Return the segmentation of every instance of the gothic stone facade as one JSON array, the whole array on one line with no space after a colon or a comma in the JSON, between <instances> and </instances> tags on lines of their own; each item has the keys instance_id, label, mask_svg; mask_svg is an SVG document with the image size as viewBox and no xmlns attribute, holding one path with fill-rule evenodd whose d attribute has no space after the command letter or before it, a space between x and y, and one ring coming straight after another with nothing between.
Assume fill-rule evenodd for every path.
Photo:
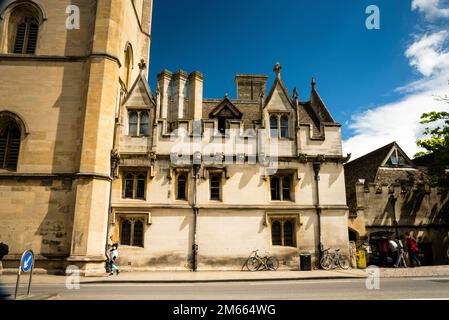
<instances>
[{"instance_id":1,"label":"gothic stone facade","mask_svg":"<svg viewBox=\"0 0 449 320\"><path fill-rule=\"evenodd\" d=\"M267 91L267 75L236 75L237 98L207 99L203 97L203 75L197 71L191 73L162 71L158 76L157 89L153 95L147 81L148 73L152 2L144 0L127 1L119 0L77 1L81 14L81 30L65 29L65 10L73 1L40 0L36 1L7 1L1 9L1 40L0 71L2 98L0 102L1 137L6 141L0 177L0 240L10 244L11 253L6 259L6 266L14 267L22 250L32 248L37 255L39 269L60 270L70 264L80 265L86 274L102 272L107 238L121 242L119 264L126 268L156 270L215 269L240 269L244 260L255 249L278 255L282 268L298 268L298 252L307 251L316 259L319 246L348 250L348 212L346 204L343 163L348 159L342 155L340 125L335 122L318 94L313 80L309 101L299 101L296 89L290 95L281 79L281 66L276 64L274 81Z\"/></svg>"},{"instance_id":2,"label":"gothic stone facade","mask_svg":"<svg viewBox=\"0 0 449 320\"><path fill-rule=\"evenodd\" d=\"M431 187L429 181L429 165L426 157L410 160L397 143L393 142L346 164L345 173L349 213L349 228L352 235L351 239L360 243L371 234L379 231L403 234L407 231L418 240L422 251L424 264L445 264L449 263L447 252L449 245L449 193L447 189L436 187Z\"/></svg>"}]
</instances>

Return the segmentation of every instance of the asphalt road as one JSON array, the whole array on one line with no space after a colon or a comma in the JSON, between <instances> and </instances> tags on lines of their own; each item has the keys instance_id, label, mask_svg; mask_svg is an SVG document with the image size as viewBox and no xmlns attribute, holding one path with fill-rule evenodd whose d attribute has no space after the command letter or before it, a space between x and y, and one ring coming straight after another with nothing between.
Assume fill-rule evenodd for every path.
<instances>
[{"instance_id":1,"label":"asphalt road","mask_svg":"<svg viewBox=\"0 0 449 320\"><path fill-rule=\"evenodd\" d=\"M327 300L338 299L442 299L449 300L449 277L433 278L410 278L380 279L380 290L367 290L364 279L316 280L282 281L247 282L203 283L139 284L138 283L82 284L80 289L68 290L65 285L45 284L34 284L31 292L37 299L57 294L56 299L79 300L112 300L116 299L157 300L253 300L272 299L293 300L323 299ZM7 293L14 294L14 285L7 285L2 287ZM20 292L25 292L26 288L22 287Z\"/></svg>"}]
</instances>

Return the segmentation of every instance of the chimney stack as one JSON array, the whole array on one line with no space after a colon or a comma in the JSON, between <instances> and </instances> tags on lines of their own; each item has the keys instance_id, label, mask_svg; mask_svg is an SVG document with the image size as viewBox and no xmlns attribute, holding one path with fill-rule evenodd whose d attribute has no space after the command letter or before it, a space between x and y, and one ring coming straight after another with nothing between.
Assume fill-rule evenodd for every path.
<instances>
[{"instance_id":1,"label":"chimney stack","mask_svg":"<svg viewBox=\"0 0 449 320\"><path fill-rule=\"evenodd\" d=\"M175 114L177 115L177 119L184 119L188 117L188 111L185 105L185 95L186 85L188 77L188 74L182 70L180 70L175 73L173 78L174 82L174 102Z\"/></svg>"},{"instance_id":2,"label":"chimney stack","mask_svg":"<svg viewBox=\"0 0 449 320\"><path fill-rule=\"evenodd\" d=\"M168 113L168 108L170 92L170 82L172 77L172 73L171 72L167 70L163 70L163 71L159 73L157 77L158 81L158 85L160 92L159 106L160 112L160 117L164 119L167 119Z\"/></svg>"},{"instance_id":3,"label":"chimney stack","mask_svg":"<svg viewBox=\"0 0 449 320\"><path fill-rule=\"evenodd\" d=\"M189 76L189 108L190 118L194 120L201 120L202 118L203 91L203 84L204 76L198 71L193 71Z\"/></svg>"}]
</instances>

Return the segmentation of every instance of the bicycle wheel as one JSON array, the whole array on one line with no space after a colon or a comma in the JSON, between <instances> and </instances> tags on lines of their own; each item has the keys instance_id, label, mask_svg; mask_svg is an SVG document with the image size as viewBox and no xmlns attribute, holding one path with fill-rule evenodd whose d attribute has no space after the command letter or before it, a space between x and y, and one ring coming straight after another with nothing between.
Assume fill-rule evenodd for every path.
<instances>
[{"instance_id":1,"label":"bicycle wheel","mask_svg":"<svg viewBox=\"0 0 449 320\"><path fill-rule=\"evenodd\" d=\"M273 256L272 256L268 258L266 263L268 270L276 271L277 270L279 266L279 262L277 258Z\"/></svg>"},{"instance_id":2,"label":"bicycle wheel","mask_svg":"<svg viewBox=\"0 0 449 320\"><path fill-rule=\"evenodd\" d=\"M260 266L260 262L254 257L252 257L248 259L246 265L249 271L256 271L258 270Z\"/></svg>"},{"instance_id":3,"label":"bicycle wheel","mask_svg":"<svg viewBox=\"0 0 449 320\"><path fill-rule=\"evenodd\" d=\"M341 255L338 258L338 264L341 269L349 269L350 265L350 261L349 261L348 257Z\"/></svg>"},{"instance_id":4,"label":"bicycle wheel","mask_svg":"<svg viewBox=\"0 0 449 320\"><path fill-rule=\"evenodd\" d=\"M329 256L331 255L326 255L321 259L320 263L321 267L325 270L328 270L333 269L333 262L331 257Z\"/></svg>"}]
</instances>

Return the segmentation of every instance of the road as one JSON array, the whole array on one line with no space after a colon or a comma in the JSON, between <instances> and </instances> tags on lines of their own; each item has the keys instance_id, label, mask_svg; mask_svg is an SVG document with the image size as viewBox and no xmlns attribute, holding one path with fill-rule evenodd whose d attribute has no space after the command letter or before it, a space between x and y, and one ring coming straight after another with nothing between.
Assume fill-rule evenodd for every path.
<instances>
[{"instance_id":1,"label":"road","mask_svg":"<svg viewBox=\"0 0 449 320\"><path fill-rule=\"evenodd\" d=\"M367 290L364 279L314 280L282 281L245 282L203 283L168 283L163 284L149 283L113 283L103 284L99 283L87 284L81 284L80 289L68 290L63 284L33 284L32 293L38 297L58 294L56 299L73 300L113 300L117 299L154 300L251 300L273 299L292 300L324 299L326 300L341 299L445 299L449 300L449 277L435 277L433 278L384 278L380 280L380 290ZM11 295L14 291L14 286L10 284L3 287ZM26 288L22 287L20 292L25 292Z\"/></svg>"}]
</instances>

